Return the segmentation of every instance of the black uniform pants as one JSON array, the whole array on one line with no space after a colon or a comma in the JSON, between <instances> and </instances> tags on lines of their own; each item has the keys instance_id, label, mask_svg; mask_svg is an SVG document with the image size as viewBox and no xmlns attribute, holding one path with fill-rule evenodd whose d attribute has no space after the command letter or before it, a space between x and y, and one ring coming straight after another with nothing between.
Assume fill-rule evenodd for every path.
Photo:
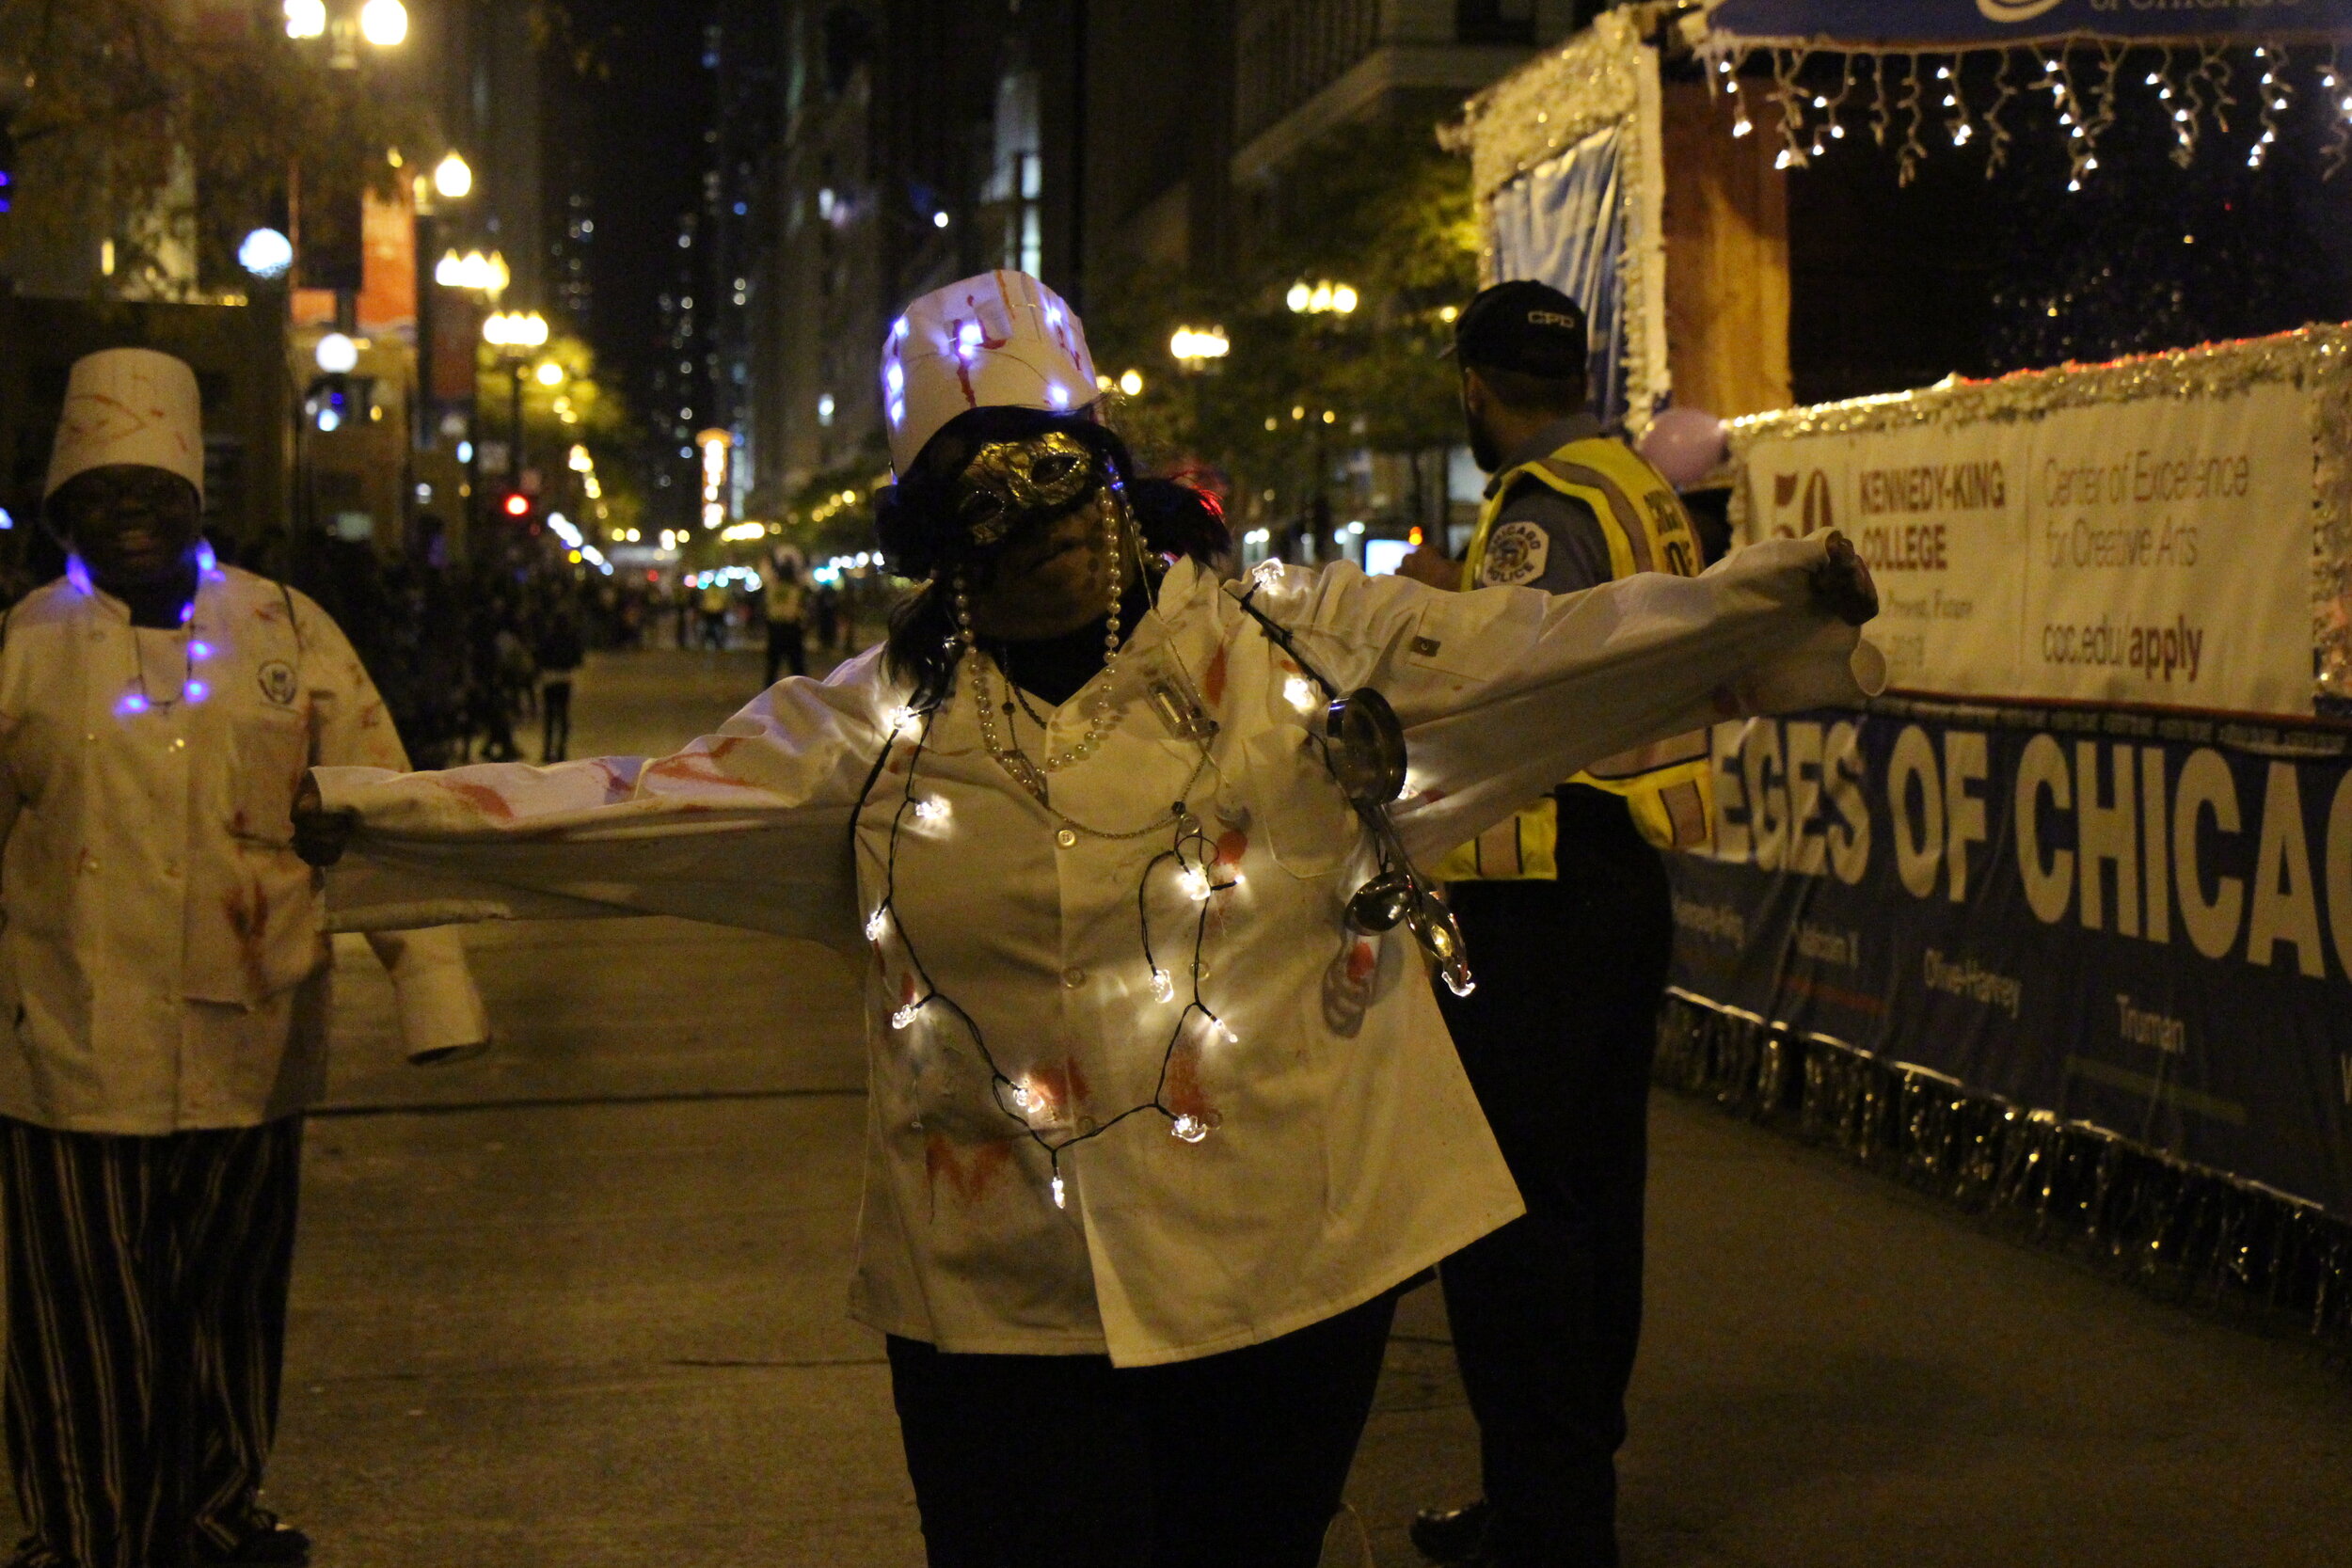
<instances>
[{"instance_id":1,"label":"black uniform pants","mask_svg":"<svg viewBox=\"0 0 2352 1568\"><path fill-rule=\"evenodd\" d=\"M0 1201L7 1240L6 1428L18 1504L31 1533L19 1550L25 1568L183 1568L199 1533L224 1549L247 1533L277 1423L303 1123L295 1117L256 1128L143 1137L61 1132L0 1117Z\"/></svg>"},{"instance_id":2,"label":"black uniform pants","mask_svg":"<svg viewBox=\"0 0 2352 1568\"><path fill-rule=\"evenodd\" d=\"M794 675L806 675L807 670L803 624L800 621L780 621L771 619L767 623L766 685L774 686L783 668L788 667Z\"/></svg>"},{"instance_id":3,"label":"black uniform pants","mask_svg":"<svg viewBox=\"0 0 2352 1568\"><path fill-rule=\"evenodd\" d=\"M1622 802L1590 789L1564 788L1559 881L1457 883L1452 892L1479 984L1470 998L1439 997L1466 1069L1527 1205L1528 1214L1445 1261L1439 1270L1461 1372L1481 1432L1483 1478L1504 1562L1556 1568L1612 1568L1616 1563L1614 1454L1626 1436L1625 1397L1641 1329L1647 1085L1672 944L1671 905L1661 856L1637 833Z\"/></svg>"},{"instance_id":4,"label":"black uniform pants","mask_svg":"<svg viewBox=\"0 0 2352 1568\"><path fill-rule=\"evenodd\" d=\"M565 761L570 737L573 682L568 677L546 681L542 693L543 728L542 764Z\"/></svg>"},{"instance_id":5,"label":"black uniform pants","mask_svg":"<svg viewBox=\"0 0 2352 1568\"><path fill-rule=\"evenodd\" d=\"M946 1354L926 1343L893 1337L888 1344L894 1396L932 1568L1315 1568L1371 1406L1395 1303L1390 1295L1271 1341L1213 1356L1155 1367L1115 1370L1106 1356Z\"/></svg>"}]
</instances>

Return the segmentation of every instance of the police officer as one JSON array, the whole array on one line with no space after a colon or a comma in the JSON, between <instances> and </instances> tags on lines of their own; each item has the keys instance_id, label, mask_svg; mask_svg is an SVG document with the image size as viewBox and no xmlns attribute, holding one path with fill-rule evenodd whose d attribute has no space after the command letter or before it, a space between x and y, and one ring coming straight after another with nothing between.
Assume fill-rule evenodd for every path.
<instances>
[{"instance_id":1,"label":"police officer","mask_svg":"<svg viewBox=\"0 0 2352 1568\"><path fill-rule=\"evenodd\" d=\"M1626 1434L1624 1400L1641 1324L1646 1088L1673 936L1662 848L1703 842L1711 832L1706 737L1703 732L1605 761L1452 854L1441 866L1482 981L1470 998L1440 997L1457 1047L1529 1212L1446 1261L1440 1271L1460 1370L1481 1433L1484 1497L1462 1508L1423 1511L1411 1532L1422 1554L1439 1562L1550 1568L1614 1568L1615 1452ZM1541 283L1517 280L1484 291L1458 320L1455 349L1473 457L1493 477L1465 561L1424 548L1406 562L1406 575L1446 587L1519 586L1569 594L1641 571L1699 572L1700 544L1669 483L1589 412L1587 318L1575 301Z\"/></svg>"}]
</instances>

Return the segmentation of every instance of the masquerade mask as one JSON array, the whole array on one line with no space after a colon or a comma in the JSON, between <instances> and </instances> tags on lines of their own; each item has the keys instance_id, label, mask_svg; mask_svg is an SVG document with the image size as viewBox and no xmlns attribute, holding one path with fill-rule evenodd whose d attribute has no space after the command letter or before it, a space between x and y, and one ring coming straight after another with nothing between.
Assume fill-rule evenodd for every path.
<instances>
[{"instance_id":1,"label":"masquerade mask","mask_svg":"<svg viewBox=\"0 0 2352 1568\"><path fill-rule=\"evenodd\" d=\"M1028 439L989 443L977 452L959 477L954 505L957 518L969 544L985 547L1000 543L1016 524L1027 518L1058 515L1084 499L1100 482L1093 452L1084 442L1062 431L1049 431Z\"/></svg>"}]
</instances>

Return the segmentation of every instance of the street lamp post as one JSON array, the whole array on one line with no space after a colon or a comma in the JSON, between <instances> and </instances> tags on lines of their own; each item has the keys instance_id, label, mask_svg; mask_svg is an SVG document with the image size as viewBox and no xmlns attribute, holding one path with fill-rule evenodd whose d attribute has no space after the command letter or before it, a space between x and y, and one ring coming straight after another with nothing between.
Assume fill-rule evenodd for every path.
<instances>
[{"instance_id":1,"label":"street lamp post","mask_svg":"<svg viewBox=\"0 0 2352 1568\"><path fill-rule=\"evenodd\" d=\"M481 465L476 452L483 435L472 367L474 334L482 310L495 309L508 279L504 260L494 250L486 258L478 247L462 258L451 247L426 276L420 265L417 294L417 394L414 451L439 451L443 436L457 436L456 456L464 475L457 484L466 539L485 516L480 491ZM458 218L476 181L463 153L452 146L425 171L412 180L417 258L421 263L439 251L444 238L457 241L469 227ZM463 387L444 388L438 382L444 345L464 344L466 375ZM451 406L440 401L443 390L462 412L455 432L450 426ZM443 301L443 290L461 298Z\"/></svg>"},{"instance_id":2,"label":"street lamp post","mask_svg":"<svg viewBox=\"0 0 2352 1568\"><path fill-rule=\"evenodd\" d=\"M500 312L493 314L484 322L483 335L507 363L512 382L512 438L508 457L509 481L519 488L524 471L523 381L525 367L532 350L544 346L548 338L548 325L540 312Z\"/></svg>"},{"instance_id":3,"label":"street lamp post","mask_svg":"<svg viewBox=\"0 0 2352 1568\"><path fill-rule=\"evenodd\" d=\"M1180 325L1172 333L1168 350L1188 386L1188 407L1191 428L1190 436L1197 453L1203 416L1202 376L1231 354L1231 342L1222 325L1201 328Z\"/></svg>"}]
</instances>

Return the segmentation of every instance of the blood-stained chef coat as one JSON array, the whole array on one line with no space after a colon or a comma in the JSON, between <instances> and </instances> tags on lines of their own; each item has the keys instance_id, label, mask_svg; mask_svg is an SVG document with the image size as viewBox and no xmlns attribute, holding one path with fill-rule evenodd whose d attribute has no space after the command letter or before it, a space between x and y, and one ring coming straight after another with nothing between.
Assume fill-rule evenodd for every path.
<instances>
[{"instance_id":1,"label":"blood-stained chef coat","mask_svg":"<svg viewBox=\"0 0 2352 1568\"><path fill-rule=\"evenodd\" d=\"M310 599L240 570L207 567L186 629L134 628L120 601L92 590L77 564L67 578L36 592L8 612L0 650L0 1003L9 1011L19 1059L0 1069L0 1114L61 1131L150 1135L254 1125L306 1109L324 1093L330 958L317 875L291 850L291 802L312 763L405 767L405 756L384 706L340 628ZM453 932L421 930L374 942L394 981L405 1047L424 1054L485 1039L488 1024Z\"/></svg>"},{"instance_id":2,"label":"blood-stained chef coat","mask_svg":"<svg viewBox=\"0 0 2352 1568\"><path fill-rule=\"evenodd\" d=\"M1011 783L981 744L968 681L929 713L914 714L872 651L820 682L790 678L675 756L407 775L320 769L326 804L358 812L361 830L329 891L352 921L658 911L840 942L864 966L869 1048L868 1157L853 1312L871 1326L963 1353L1107 1353L1122 1366L1184 1360L1276 1338L1365 1301L1519 1213L1520 1202L1457 1063L1411 936L1357 937L1343 927L1343 908L1377 862L1308 731L1320 699L1212 575L1178 563L1118 663L1113 692L1120 721L1090 759L1052 775L1052 814ZM1823 559L1818 542L1761 544L1701 578L1642 578L1560 598L1519 588L1451 594L1347 567L1267 573L1258 601L1336 683L1385 691L1408 728L1412 775L1397 820L1420 853L1464 841L1591 760L1728 715L1853 700L1877 682L1875 652L1810 607L1804 572ZM1204 929L1197 882L1164 858L1173 829L1126 839L1184 800L1216 851ZM1059 1139L1109 1127L1060 1154L1068 1208L1052 1197L1053 1161L999 1105ZM1065 751L1085 733L1093 687L1056 710L1042 750ZM1188 691L1217 726L1203 758L1159 687ZM1019 1092L994 1096L972 1028ZM1215 1127L1198 1143L1170 1136L1172 1114ZM1192 1008L1194 931L1200 933L1200 1009Z\"/></svg>"}]
</instances>

